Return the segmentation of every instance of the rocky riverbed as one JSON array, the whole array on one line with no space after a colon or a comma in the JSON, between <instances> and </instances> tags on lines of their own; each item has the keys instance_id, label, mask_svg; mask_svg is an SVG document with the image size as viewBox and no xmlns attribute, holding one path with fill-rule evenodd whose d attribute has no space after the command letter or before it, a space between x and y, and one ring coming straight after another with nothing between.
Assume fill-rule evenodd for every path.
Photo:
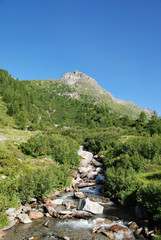
<instances>
[{"instance_id":1,"label":"rocky riverbed","mask_svg":"<svg viewBox=\"0 0 161 240\"><path fill-rule=\"evenodd\" d=\"M36 240L41 239L48 240L55 239L78 240L92 239L90 240L98 239L102 240L107 239L117 240L122 239L149 239L153 238L153 231L149 231L147 227L140 224L138 220L129 209L121 208L120 206L116 205L103 195L103 172L102 157L94 156L94 158L91 152L83 151L82 146L78 152L81 157L82 155L81 167L73 173L72 185L63 192L56 191L51 195L40 201L36 199L31 199L31 203L21 207L17 210L13 208L7 210L8 217L11 223L8 227L1 230L0 233L0 238L7 240Z\"/></svg>"}]
</instances>

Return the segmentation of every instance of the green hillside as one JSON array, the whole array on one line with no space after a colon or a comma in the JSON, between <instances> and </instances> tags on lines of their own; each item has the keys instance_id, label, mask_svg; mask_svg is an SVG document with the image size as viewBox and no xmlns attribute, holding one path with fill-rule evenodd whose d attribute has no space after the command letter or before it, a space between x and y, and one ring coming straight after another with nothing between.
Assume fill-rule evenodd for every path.
<instances>
[{"instance_id":1,"label":"green hillside","mask_svg":"<svg viewBox=\"0 0 161 240\"><path fill-rule=\"evenodd\" d=\"M111 196L115 195L120 203L125 204L134 204L139 203L143 209L147 211L148 216L159 224L161 220L161 208L160 210L161 198L160 193L161 187L160 183L161 173L161 118L154 112L149 119L143 110L141 111L137 118L132 118L125 114L120 114L116 107L111 106L97 102L98 96L93 93L89 94L81 93L71 86L62 81L52 79L48 80L40 80L20 81L11 77L5 69L0 71L0 228L8 224L5 210L10 207L17 206L19 202L26 203L30 197L42 198L57 188L63 188L69 186L71 182L71 173L80 165L80 160L77 154L80 145L84 145L85 148L95 154L104 155L104 161L106 176L106 195ZM50 158L53 164L39 161L45 157ZM36 161L31 161L31 159L36 159Z\"/></svg>"}]
</instances>

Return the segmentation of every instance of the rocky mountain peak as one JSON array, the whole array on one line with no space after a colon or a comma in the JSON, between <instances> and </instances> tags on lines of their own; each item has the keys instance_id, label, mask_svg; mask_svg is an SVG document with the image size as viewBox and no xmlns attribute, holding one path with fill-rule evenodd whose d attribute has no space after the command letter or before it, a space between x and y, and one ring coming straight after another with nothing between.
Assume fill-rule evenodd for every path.
<instances>
[{"instance_id":1,"label":"rocky mountain peak","mask_svg":"<svg viewBox=\"0 0 161 240\"><path fill-rule=\"evenodd\" d=\"M69 72L64 74L61 78L60 81L61 81L74 87L80 87L84 85L85 84L92 85L93 87L97 87L98 85L98 84L95 79L92 78L83 73L78 71L79 70L75 70L73 73Z\"/></svg>"}]
</instances>

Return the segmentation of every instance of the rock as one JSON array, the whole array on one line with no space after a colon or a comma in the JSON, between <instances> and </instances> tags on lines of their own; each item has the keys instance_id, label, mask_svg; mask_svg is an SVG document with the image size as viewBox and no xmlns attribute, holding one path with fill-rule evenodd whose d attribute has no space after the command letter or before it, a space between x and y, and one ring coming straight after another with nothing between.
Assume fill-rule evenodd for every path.
<instances>
[{"instance_id":1,"label":"rock","mask_svg":"<svg viewBox=\"0 0 161 240\"><path fill-rule=\"evenodd\" d=\"M20 214L17 216L20 222L25 224L30 223L32 222L27 214Z\"/></svg>"},{"instance_id":2,"label":"rock","mask_svg":"<svg viewBox=\"0 0 161 240\"><path fill-rule=\"evenodd\" d=\"M77 208L77 206L73 204L67 203L66 204L67 209L72 209Z\"/></svg>"},{"instance_id":3,"label":"rock","mask_svg":"<svg viewBox=\"0 0 161 240\"><path fill-rule=\"evenodd\" d=\"M6 231L13 227L13 225L14 227L17 222L17 220L12 220L14 221L11 221L9 225L3 228L2 231Z\"/></svg>"},{"instance_id":4,"label":"rock","mask_svg":"<svg viewBox=\"0 0 161 240\"><path fill-rule=\"evenodd\" d=\"M87 199L83 200L82 205L84 205L82 209L82 210L90 212L94 214L102 214L104 209L105 208L96 202L94 202L88 199L90 198L87 198Z\"/></svg>"},{"instance_id":5,"label":"rock","mask_svg":"<svg viewBox=\"0 0 161 240\"><path fill-rule=\"evenodd\" d=\"M98 173L102 172L102 168L101 167L97 167L96 170L97 174Z\"/></svg>"},{"instance_id":6,"label":"rock","mask_svg":"<svg viewBox=\"0 0 161 240\"><path fill-rule=\"evenodd\" d=\"M89 172L85 172L81 174L80 177L81 179L87 177L88 173Z\"/></svg>"},{"instance_id":7,"label":"rock","mask_svg":"<svg viewBox=\"0 0 161 240\"><path fill-rule=\"evenodd\" d=\"M59 216L59 215L55 209L53 207L49 206L45 206L49 214L54 217L58 218Z\"/></svg>"},{"instance_id":8,"label":"rock","mask_svg":"<svg viewBox=\"0 0 161 240\"><path fill-rule=\"evenodd\" d=\"M43 226L48 228L49 226L49 224L50 220L47 220L43 225Z\"/></svg>"},{"instance_id":9,"label":"rock","mask_svg":"<svg viewBox=\"0 0 161 240\"><path fill-rule=\"evenodd\" d=\"M102 233L110 239L114 240L115 238L114 233L112 232L103 231Z\"/></svg>"},{"instance_id":10,"label":"rock","mask_svg":"<svg viewBox=\"0 0 161 240\"><path fill-rule=\"evenodd\" d=\"M137 228L134 233L137 238L138 238L141 233L143 229L142 226L141 228Z\"/></svg>"},{"instance_id":11,"label":"rock","mask_svg":"<svg viewBox=\"0 0 161 240\"><path fill-rule=\"evenodd\" d=\"M28 240L39 240L40 238L41 237L37 235L37 236L29 238Z\"/></svg>"},{"instance_id":12,"label":"rock","mask_svg":"<svg viewBox=\"0 0 161 240\"><path fill-rule=\"evenodd\" d=\"M96 186L96 182L85 182L87 183L83 182L85 183L81 183L77 186L80 188L89 187Z\"/></svg>"},{"instance_id":13,"label":"rock","mask_svg":"<svg viewBox=\"0 0 161 240\"><path fill-rule=\"evenodd\" d=\"M62 205L63 203L63 199L55 199L51 201L51 204Z\"/></svg>"},{"instance_id":14,"label":"rock","mask_svg":"<svg viewBox=\"0 0 161 240\"><path fill-rule=\"evenodd\" d=\"M88 212L84 211L73 210L72 216L78 218L86 218L84 219L88 218L87 219L93 216L92 215L92 214Z\"/></svg>"},{"instance_id":15,"label":"rock","mask_svg":"<svg viewBox=\"0 0 161 240\"><path fill-rule=\"evenodd\" d=\"M37 199L35 198L30 198L29 201L31 203L35 203L36 204L37 203Z\"/></svg>"},{"instance_id":16,"label":"rock","mask_svg":"<svg viewBox=\"0 0 161 240\"><path fill-rule=\"evenodd\" d=\"M91 171L92 172L88 172L87 177L89 179L93 179L99 174L97 172Z\"/></svg>"},{"instance_id":17,"label":"rock","mask_svg":"<svg viewBox=\"0 0 161 240\"><path fill-rule=\"evenodd\" d=\"M106 224L110 224L113 222L111 220L103 218L97 218L93 220L93 224L96 225L102 224L102 223Z\"/></svg>"},{"instance_id":18,"label":"rock","mask_svg":"<svg viewBox=\"0 0 161 240\"><path fill-rule=\"evenodd\" d=\"M1 229L0 231L0 239L4 237L5 235L5 234Z\"/></svg>"},{"instance_id":19,"label":"rock","mask_svg":"<svg viewBox=\"0 0 161 240\"><path fill-rule=\"evenodd\" d=\"M129 228L131 231L135 231L138 227L138 225L134 222L132 221L127 224Z\"/></svg>"},{"instance_id":20,"label":"rock","mask_svg":"<svg viewBox=\"0 0 161 240\"><path fill-rule=\"evenodd\" d=\"M85 198L85 196L83 192L75 192L74 195L75 197L80 199Z\"/></svg>"},{"instance_id":21,"label":"rock","mask_svg":"<svg viewBox=\"0 0 161 240\"><path fill-rule=\"evenodd\" d=\"M78 181L73 178L72 180L72 184L73 188L74 188L78 187L79 183L79 181Z\"/></svg>"},{"instance_id":22,"label":"rock","mask_svg":"<svg viewBox=\"0 0 161 240\"><path fill-rule=\"evenodd\" d=\"M119 225L116 224L112 226L109 228L109 231L116 232L120 231L119 230Z\"/></svg>"},{"instance_id":23,"label":"rock","mask_svg":"<svg viewBox=\"0 0 161 240\"><path fill-rule=\"evenodd\" d=\"M16 212L15 214L16 210L16 208L10 208L6 210L6 214L9 216L16 216Z\"/></svg>"},{"instance_id":24,"label":"rock","mask_svg":"<svg viewBox=\"0 0 161 240\"><path fill-rule=\"evenodd\" d=\"M32 211L29 213L29 218L32 219L38 219L44 217L44 214L40 212Z\"/></svg>"},{"instance_id":25,"label":"rock","mask_svg":"<svg viewBox=\"0 0 161 240\"><path fill-rule=\"evenodd\" d=\"M49 204L51 203L51 200L47 198L45 198L44 197L43 202L48 205Z\"/></svg>"},{"instance_id":26,"label":"rock","mask_svg":"<svg viewBox=\"0 0 161 240\"><path fill-rule=\"evenodd\" d=\"M95 167L99 167L102 166L102 163L99 162L93 159L92 162Z\"/></svg>"},{"instance_id":27,"label":"rock","mask_svg":"<svg viewBox=\"0 0 161 240\"><path fill-rule=\"evenodd\" d=\"M129 234L125 234L124 233L123 238L129 239L133 239L133 236Z\"/></svg>"},{"instance_id":28,"label":"rock","mask_svg":"<svg viewBox=\"0 0 161 240\"><path fill-rule=\"evenodd\" d=\"M61 215L72 215L73 212L68 210L64 210L66 211L59 211L57 212Z\"/></svg>"}]
</instances>

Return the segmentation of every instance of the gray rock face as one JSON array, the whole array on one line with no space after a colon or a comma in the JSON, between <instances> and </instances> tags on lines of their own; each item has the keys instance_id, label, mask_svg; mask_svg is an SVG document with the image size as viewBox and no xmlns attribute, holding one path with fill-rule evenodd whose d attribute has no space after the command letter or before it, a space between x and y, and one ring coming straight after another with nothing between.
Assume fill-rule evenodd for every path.
<instances>
[{"instance_id":1,"label":"gray rock face","mask_svg":"<svg viewBox=\"0 0 161 240\"><path fill-rule=\"evenodd\" d=\"M32 222L27 214L20 214L19 213L18 218L20 222L25 224L30 223Z\"/></svg>"},{"instance_id":2,"label":"gray rock face","mask_svg":"<svg viewBox=\"0 0 161 240\"><path fill-rule=\"evenodd\" d=\"M82 82L86 83L90 83L92 85L96 87L97 85L98 87L98 84L95 79L92 78L83 73L78 71L79 70L75 70L73 73L69 72L64 74L61 78L60 81L61 81L70 85L74 85L72 86L77 87L82 84Z\"/></svg>"},{"instance_id":3,"label":"gray rock face","mask_svg":"<svg viewBox=\"0 0 161 240\"><path fill-rule=\"evenodd\" d=\"M92 201L87 198L88 199L83 200L80 205L81 205L80 208L80 210L86 211L90 212L94 214L102 214L104 209L105 208L96 202L94 202Z\"/></svg>"}]
</instances>

